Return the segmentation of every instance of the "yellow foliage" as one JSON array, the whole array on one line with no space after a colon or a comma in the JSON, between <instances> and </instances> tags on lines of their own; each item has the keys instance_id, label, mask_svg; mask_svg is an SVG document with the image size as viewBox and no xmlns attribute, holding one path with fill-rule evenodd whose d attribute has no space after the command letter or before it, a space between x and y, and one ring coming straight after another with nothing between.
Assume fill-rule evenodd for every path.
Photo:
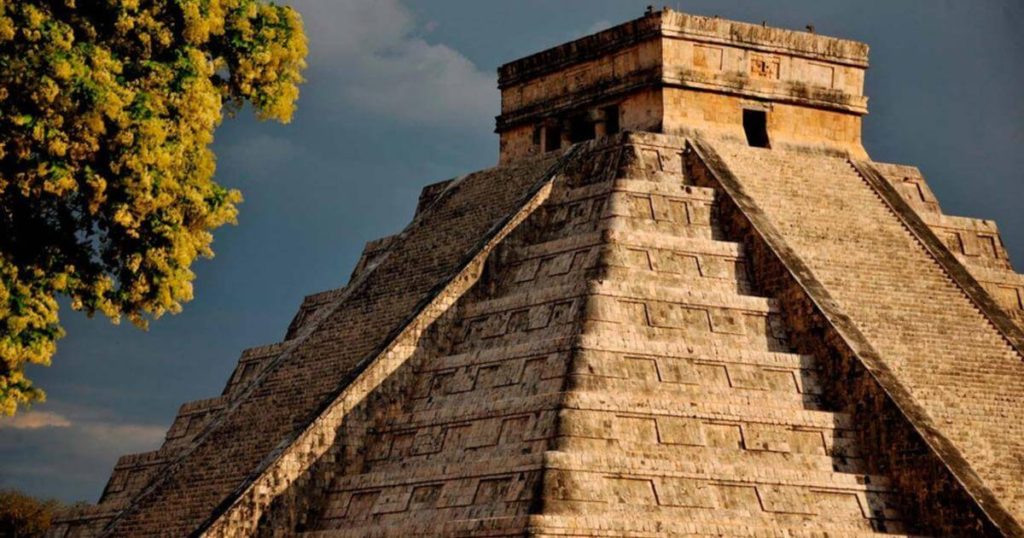
<instances>
[{"instance_id":1,"label":"yellow foliage","mask_svg":"<svg viewBox=\"0 0 1024 538\"><path fill-rule=\"evenodd\" d=\"M192 264L199 256L212 257L212 230L235 221L241 194L214 182L213 132L224 115L249 102L259 118L290 122L298 95L308 48L298 12L263 0L111 0L77 8L75 2L54 3L47 0L0 0L0 122L0 311L0 413L12 414L20 406L43 398L23 373L25 364L48 364L63 333L58 323L56 294L67 295L73 308L104 315L116 322L123 316L140 327L168 312L177 313L192 296Z\"/></svg>"},{"instance_id":2,"label":"yellow foliage","mask_svg":"<svg viewBox=\"0 0 1024 538\"><path fill-rule=\"evenodd\" d=\"M60 503L54 500L46 500L34 498L14 490L0 490L0 536L11 537L31 538L44 536L51 527L53 519L60 509L64 508Z\"/></svg>"}]
</instances>

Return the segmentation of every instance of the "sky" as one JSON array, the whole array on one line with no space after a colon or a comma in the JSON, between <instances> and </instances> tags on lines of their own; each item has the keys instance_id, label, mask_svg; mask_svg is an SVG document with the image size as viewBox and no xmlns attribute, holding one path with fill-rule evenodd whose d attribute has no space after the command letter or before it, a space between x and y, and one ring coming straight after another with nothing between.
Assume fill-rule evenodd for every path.
<instances>
[{"instance_id":1,"label":"sky","mask_svg":"<svg viewBox=\"0 0 1024 538\"><path fill-rule=\"evenodd\" d=\"M399 231L411 218L421 186L496 164L498 143L492 127L499 105L495 69L503 63L642 15L646 2L618 0L520 0L502 3L467 0L293 0L305 19L312 52L298 110L292 124L261 123L245 114L225 122L217 134L218 182L241 190L245 197L238 224L216 232L215 258L197 263L196 299L180 314L159 320L146 332L61 310L68 336L61 341L52 368L32 368L29 375L50 394L48 400L15 418L0 420L0 485L66 501L96 502L119 454L157 449L181 402L219 395L242 349L279 341L304 295L344 285L366 241ZM668 5L683 11L796 29L813 23L819 33L864 41L872 47L866 86L870 111L864 126L865 145L874 160L919 166L948 214L996 219L1018 269L1024 269L1024 98L1024 4L1018 0L688 0Z\"/></svg>"}]
</instances>

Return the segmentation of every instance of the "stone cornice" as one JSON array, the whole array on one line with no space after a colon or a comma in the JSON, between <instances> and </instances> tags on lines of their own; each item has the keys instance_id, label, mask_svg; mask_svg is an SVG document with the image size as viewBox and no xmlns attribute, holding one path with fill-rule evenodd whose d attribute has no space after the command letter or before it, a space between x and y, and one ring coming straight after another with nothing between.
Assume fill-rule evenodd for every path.
<instances>
[{"instance_id":1,"label":"stone cornice","mask_svg":"<svg viewBox=\"0 0 1024 538\"><path fill-rule=\"evenodd\" d=\"M607 54L611 51L624 48L661 37L682 38L698 42L721 44L765 52L783 54L832 63L868 68L868 46L861 42L778 28L750 24L665 10L611 28L607 30L560 45L500 66L498 70L499 88L503 89Z\"/></svg>"},{"instance_id":2,"label":"stone cornice","mask_svg":"<svg viewBox=\"0 0 1024 538\"><path fill-rule=\"evenodd\" d=\"M607 55L612 51L624 48L654 39L661 35L659 19L649 16L618 25L609 29L522 58L498 67L498 88L502 89L543 75L562 70L572 65Z\"/></svg>"},{"instance_id":3,"label":"stone cornice","mask_svg":"<svg viewBox=\"0 0 1024 538\"><path fill-rule=\"evenodd\" d=\"M806 32L752 24L711 17L693 15L667 10L661 14L662 19L661 32L664 36L677 37L700 42L708 42L788 55L867 68L869 47L865 43Z\"/></svg>"}]
</instances>

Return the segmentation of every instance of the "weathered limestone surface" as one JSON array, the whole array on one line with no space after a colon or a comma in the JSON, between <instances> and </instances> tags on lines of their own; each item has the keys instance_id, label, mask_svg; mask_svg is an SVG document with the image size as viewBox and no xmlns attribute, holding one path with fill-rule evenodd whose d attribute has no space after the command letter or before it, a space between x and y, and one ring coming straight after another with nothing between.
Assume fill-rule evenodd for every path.
<instances>
[{"instance_id":1,"label":"weathered limestone surface","mask_svg":"<svg viewBox=\"0 0 1024 538\"><path fill-rule=\"evenodd\" d=\"M995 222L988 220L943 215L937 200L917 168L890 164L874 163L875 168L892 184L933 230L937 236L945 242L949 249L1015 320L1024 328L1024 275L1016 273L1010 263L1009 258Z\"/></svg>"},{"instance_id":2,"label":"weathered limestone surface","mask_svg":"<svg viewBox=\"0 0 1024 538\"><path fill-rule=\"evenodd\" d=\"M835 393L858 421L866 458L875 468L890 469L900 486L919 498L909 512L921 526L943 534L1024 535L1019 516L1013 513L1020 490L1008 484L1021 475L1018 435L995 432L993 424L1019 412L1021 399L1018 384L981 391L978 386L1020 366L1022 333L939 239L915 213L882 178L871 179L874 166L856 161L844 161L875 200L848 198L849 204L833 206L862 230L852 239L860 252L847 262L822 262L838 255L846 245L826 234L842 228L841 219L822 217L824 205L792 207L806 222L781 228L758 203L765 192L751 194L741 176L751 173L741 147L723 145L737 161L732 167L704 141L690 146L699 148L701 181L718 185L729 192L731 232L743 236L756 253L759 279L796 315L787 316L788 325L794 328L799 349L829 357L824 364ZM936 268L948 287L929 282L925 292L931 300L951 292L969 307L948 317L945 305L910 300L922 288L893 282L927 272ZM814 162L800 177L838 176L835 180L850 179L843 164L814 161L829 156L775 153L768 158L795 168ZM964 387L939 389L909 365L893 365L893 347L880 352L878 348L915 340L918 348L902 348L916 362L930 362L931 375L961 378ZM954 362L976 360L973 345L994 335L995 346L1005 345L1016 360L990 361L991 373ZM969 432L971 420L981 422L1003 444L996 469L979 469L992 459ZM965 344L944 340L949 325L962 323L970 309L988 330ZM855 284L872 297L871 310L846 311L833 294ZM886 255L896 237L911 238L917 261L897 256L866 261L868 246ZM817 269L823 264L862 263L839 274ZM914 390L924 384L927 397L942 396L945 402L924 401ZM936 345L943 347L937 361L913 353L936 353ZM888 323L889 333L877 332L879 322ZM880 230L891 235L868 239ZM889 212L890 220L878 213L880 207ZM930 266L915 265L922 256ZM932 415L938 406L941 421ZM972 393L961 402L957 395ZM878 345L881 336L891 339Z\"/></svg>"},{"instance_id":3,"label":"weathered limestone surface","mask_svg":"<svg viewBox=\"0 0 1024 538\"><path fill-rule=\"evenodd\" d=\"M506 65L499 70L501 167L424 187L412 223L402 233L368 242L347 286L307 296L281 342L245 351L220 397L184 404L159 451L120 458L99 504L64 516L52 536L734 536L738 537L905 536L1024 536L1024 276L1014 273L994 222L944 215L917 168L868 162L859 137L867 46L852 41L672 12L668 9Z\"/></svg>"},{"instance_id":4,"label":"weathered limestone surface","mask_svg":"<svg viewBox=\"0 0 1024 538\"><path fill-rule=\"evenodd\" d=\"M744 107L771 110L770 120L774 145L816 145L865 156L860 139L861 116L867 112L867 99L863 94L868 47L862 43L813 34L664 10L499 67L499 86L502 91L502 108L497 123L501 146L501 163L546 151L547 138L563 138L565 143L577 142L571 131L580 114L587 117L600 131L610 126L609 105L614 106L615 124L622 129L685 134L698 130L743 137L742 114Z\"/></svg>"},{"instance_id":5,"label":"weathered limestone surface","mask_svg":"<svg viewBox=\"0 0 1024 538\"><path fill-rule=\"evenodd\" d=\"M841 310L846 312L937 426L954 443L986 485L998 493L1009 511L1024 519L1024 491L1019 482L1024 473L1024 437L1005 435L1006 424L1024 424L1024 358L976 307L958 286L951 285L950 278L846 160L824 156L783 154L757 148L726 146L721 150L727 164L738 177L743 188L832 295Z\"/></svg>"},{"instance_id":6,"label":"weathered limestone surface","mask_svg":"<svg viewBox=\"0 0 1024 538\"><path fill-rule=\"evenodd\" d=\"M815 358L792 353L775 301L757 295L747 276L746 257L740 244L723 241L714 217L715 191L690 185L682 173L682 147L628 144L611 144L584 159L602 166L567 173L544 204L495 251L479 283L454 305L449 315L430 330L393 387L346 431L370 436L359 449L343 448L318 466L302 492L280 499L267 520L266 534L289 534L300 529L317 536L389 536L460 533L486 535L599 535L681 533L749 536L824 531L864 535L902 530L901 495L864 468L849 417L823 405Z\"/></svg>"},{"instance_id":7,"label":"weathered limestone surface","mask_svg":"<svg viewBox=\"0 0 1024 538\"><path fill-rule=\"evenodd\" d=\"M350 285L350 292L338 300L323 321L296 338L300 340L279 355L258 380L249 385L237 404L230 406L174 466L151 485L148 491L116 522L115 535L187 534L199 526L262 462L281 442L312 419L359 362L384 343L390 333L415 312L419 303L459 269L459 265L495 225L512 214L525 195L540 182L552 161L542 160L467 176L418 218L402 235L400 254L386 258L363 281Z\"/></svg>"}]
</instances>

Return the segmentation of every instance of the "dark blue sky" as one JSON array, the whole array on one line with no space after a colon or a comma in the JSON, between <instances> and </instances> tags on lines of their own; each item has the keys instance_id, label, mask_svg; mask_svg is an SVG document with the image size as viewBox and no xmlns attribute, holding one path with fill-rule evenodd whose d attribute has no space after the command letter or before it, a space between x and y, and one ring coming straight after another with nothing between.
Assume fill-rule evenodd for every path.
<instances>
[{"instance_id":1,"label":"dark blue sky","mask_svg":"<svg viewBox=\"0 0 1024 538\"><path fill-rule=\"evenodd\" d=\"M280 340L303 295L343 285L365 241L398 231L410 220L421 185L496 164L497 149L492 117L499 111L494 69L501 63L641 15L647 2L522 0L502 3L465 0L294 0L306 19L311 45L310 70L293 124L261 124L246 116L227 121L217 134L218 180L245 193L238 226L223 229L216 234L217 258L197 264L196 298L182 314L157 321L147 333L62 311L68 332L50 369L34 368L30 375L50 393L49 401L14 420L0 420L0 484L66 500L96 500L119 453L156 449L181 402L218 395L242 349ZM920 166L947 213L996 219L1014 259L1024 261L1024 212L1022 208L1024 158L1024 4L1018 0L854 0L688 1L669 4L684 11L799 29L812 22L820 33L865 41L871 46L865 143L874 160Z\"/></svg>"}]
</instances>

